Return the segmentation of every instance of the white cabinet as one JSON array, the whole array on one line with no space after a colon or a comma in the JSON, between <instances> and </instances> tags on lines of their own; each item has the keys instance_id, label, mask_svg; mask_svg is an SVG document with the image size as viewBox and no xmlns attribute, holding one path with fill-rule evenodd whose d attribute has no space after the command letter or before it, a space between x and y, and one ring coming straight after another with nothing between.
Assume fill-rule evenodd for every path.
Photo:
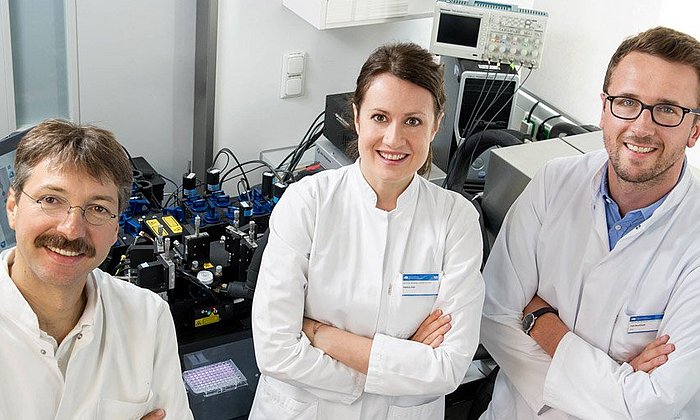
<instances>
[{"instance_id":1,"label":"white cabinet","mask_svg":"<svg viewBox=\"0 0 700 420\"><path fill-rule=\"evenodd\" d=\"M304 19L318 29L328 29L388 22L398 20L427 17L432 16L436 1L432 0L283 0L283 5Z\"/></svg>"}]
</instances>

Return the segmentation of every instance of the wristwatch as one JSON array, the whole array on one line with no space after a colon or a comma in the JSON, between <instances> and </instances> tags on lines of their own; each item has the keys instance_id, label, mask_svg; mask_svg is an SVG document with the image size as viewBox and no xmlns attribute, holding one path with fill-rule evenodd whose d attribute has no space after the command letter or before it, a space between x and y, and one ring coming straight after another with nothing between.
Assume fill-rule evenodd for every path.
<instances>
[{"instance_id":1,"label":"wristwatch","mask_svg":"<svg viewBox=\"0 0 700 420\"><path fill-rule=\"evenodd\" d=\"M534 326L536 320L541 316L547 313L553 313L558 316L558 311L551 307L544 307L539 309L525 315L522 320L522 328L525 333L529 335L531 331Z\"/></svg>"}]
</instances>

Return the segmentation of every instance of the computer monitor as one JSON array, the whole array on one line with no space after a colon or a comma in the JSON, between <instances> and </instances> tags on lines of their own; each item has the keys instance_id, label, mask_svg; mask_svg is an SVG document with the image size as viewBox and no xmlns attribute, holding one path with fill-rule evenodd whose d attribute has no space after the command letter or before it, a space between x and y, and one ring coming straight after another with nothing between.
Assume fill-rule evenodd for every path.
<instances>
[{"instance_id":1,"label":"computer monitor","mask_svg":"<svg viewBox=\"0 0 700 420\"><path fill-rule=\"evenodd\" d=\"M23 129L11 133L0 141L0 195L2 199L3 210L0 210L0 251L14 246L16 241L14 230L10 228L6 213L4 209L8 196L10 187L15 175L14 168L14 162L17 146L22 138L31 128Z\"/></svg>"}]
</instances>

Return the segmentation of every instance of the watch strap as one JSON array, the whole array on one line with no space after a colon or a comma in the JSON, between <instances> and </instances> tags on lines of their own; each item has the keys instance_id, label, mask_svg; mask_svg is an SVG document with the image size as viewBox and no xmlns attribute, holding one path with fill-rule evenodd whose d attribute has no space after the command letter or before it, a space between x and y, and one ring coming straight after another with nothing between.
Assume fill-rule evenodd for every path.
<instances>
[{"instance_id":1,"label":"watch strap","mask_svg":"<svg viewBox=\"0 0 700 420\"><path fill-rule=\"evenodd\" d=\"M536 319L541 316L547 313L553 313L558 316L558 312L555 308L547 306L534 311L532 313L535 318Z\"/></svg>"},{"instance_id":2,"label":"watch strap","mask_svg":"<svg viewBox=\"0 0 700 420\"><path fill-rule=\"evenodd\" d=\"M526 334L530 335L531 331L534 327L536 320L543 315L549 313L553 313L558 316L558 311L552 307L547 306L534 311L524 316L523 321L524 319L523 329Z\"/></svg>"}]
</instances>

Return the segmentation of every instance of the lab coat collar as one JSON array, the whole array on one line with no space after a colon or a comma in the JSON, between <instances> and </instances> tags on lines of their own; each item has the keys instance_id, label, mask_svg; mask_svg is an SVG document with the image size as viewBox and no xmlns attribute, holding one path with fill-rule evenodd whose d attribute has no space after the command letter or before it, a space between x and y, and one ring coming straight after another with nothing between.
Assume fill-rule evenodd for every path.
<instances>
[{"instance_id":1,"label":"lab coat collar","mask_svg":"<svg viewBox=\"0 0 700 420\"><path fill-rule=\"evenodd\" d=\"M9 275L8 262L14 259L15 247L5 250L0 253L0 314L7 317L10 320L22 326L27 330L32 332L37 337L41 337L41 332L36 315ZM78 328L94 324L95 320L95 315L98 309L97 306L100 301L100 291L97 283L95 279L94 273L90 273L86 285L87 300L85 309L76 326Z\"/></svg>"},{"instance_id":2,"label":"lab coat collar","mask_svg":"<svg viewBox=\"0 0 700 420\"><path fill-rule=\"evenodd\" d=\"M666 213L677 206L687 194L694 182L697 182L690 170L687 170L687 157L686 157L681 175L677 183L667 195L662 204L655 210L653 214L648 221L659 220L660 216ZM603 197L604 192L602 186L602 179L608 167L609 159L606 158L596 172L591 181L592 201L592 207L595 212L596 206L604 206ZM607 151L599 151L593 153L605 153L607 156Z\"/></svg>"},{"instance_id":3,"label":"lab coat collar","mask_svg":"<svg viewBox=\"0 0 700 420\"><path fill-rule=\"evenodd\" d=\"M350 169L351 176L355 179L358 188L361 194L362 200L376 209L377 199L377 195L365 178L361 172L360 167L360 158L358 158ZM412 206L415 201L419 187L420 180L420 176L415 174L407 187L400 195L397 200L397 207L391 212L400 211L408 206Z\"/></svg>"}]
</instances>

